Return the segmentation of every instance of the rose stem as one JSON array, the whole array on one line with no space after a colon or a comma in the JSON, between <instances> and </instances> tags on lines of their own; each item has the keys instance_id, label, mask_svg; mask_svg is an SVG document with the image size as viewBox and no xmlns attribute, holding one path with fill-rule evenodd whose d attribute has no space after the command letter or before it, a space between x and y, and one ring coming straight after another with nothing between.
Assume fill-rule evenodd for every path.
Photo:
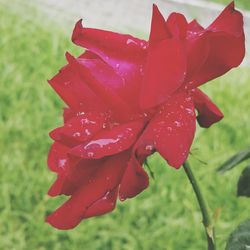
<instances>
[{"instance_id":1,"label":"rose stem","mask_svg":"<svg viewBox=\"0 0 250 250\"><path fill-rule=\"evenodd\" d=\"M200 209L202 214L204 227L205 227L206 237L207 235L208 250L214 250L216 249L215 238L215 234L211 219L209 215L207 207L203 196L201 192L200 188L194 175L191 169L190 164L186 161L183 165L184 169L189 180L195 193Z\"/></svg>"}]
</instances>

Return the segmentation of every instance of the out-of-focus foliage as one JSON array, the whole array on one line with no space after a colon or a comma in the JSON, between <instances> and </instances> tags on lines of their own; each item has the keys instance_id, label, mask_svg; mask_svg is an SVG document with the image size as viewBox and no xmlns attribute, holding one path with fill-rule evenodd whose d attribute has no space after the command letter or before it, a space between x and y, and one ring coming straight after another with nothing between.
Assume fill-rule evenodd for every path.
<instances>
[{"instance_id":1,"label":"out-of-focus foliage","mask_svg":"<svg viewBox=\"0 0 250 250\"><path fill-rule=\"evenodd\" d=\"M232 169L241 163L249 159L250 159L250 148L243 150L238 152L231 157L222 164L218 169L219 172L223 173L227 171Z\"/></svg>"},{"instance_id":2,"label":"out-of-focus foliage","mask_svg":"<svg viewBox=\"0 0 250 250\"><path fill-rule=\"evenodd\" d=\"M235 0L236 7L243 9L250 10L250 1L248 0ZM225 5L230 3L231 2L233 1L231 0L212 0L213 1L219 3L223 4ZM206 0L207 1L211 1L211 0Z\"/></svg>"},{"instance_id":3,"label":"out-of-focus foliage","mask_svg":"<svg viewBox=\"0 0 250 250\"><path fill-rule=\"evenodd\" d=\"M229 240L227 244L226 250L245 250L250 249L250 221L249 219L239 225L235 231L231 234Z\"/></svg>"}]
</instances>

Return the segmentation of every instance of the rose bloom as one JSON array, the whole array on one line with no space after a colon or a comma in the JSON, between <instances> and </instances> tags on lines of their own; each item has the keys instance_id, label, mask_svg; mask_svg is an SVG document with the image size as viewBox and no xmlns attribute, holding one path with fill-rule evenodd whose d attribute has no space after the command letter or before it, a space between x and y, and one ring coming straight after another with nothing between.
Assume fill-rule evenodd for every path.
<instances>
[{"instance_id":1,"label":"rose bloom","mask_svg":"<svg viewBox=\"0 0 250 250\"><path fill-rule=\"evenodd\" d=\"M47 194L51 196L64 195L71 196L64 204L47 217L46 221L58 229L69 229L75 227L83 219L104 214L115 209L117 197L122 201L136 196L149 186L149 178L143 167L146 157L157 151L173 168L179 168L187 158L194 138L197 118L199 125L206 128L222 119L223 115L214 103L197 87L224 74L242 62L245 52L242 14L234 9L234 3L231 3L208 28L204 28L195 20L188 22L182 14L172 13L166 21L154 4L149 42L135 37L102 30L86 28L82 26L82 21L77 22L71 39L74 43L86 49L77 59L66 52L67 64L49 82L68 106L64 111L64 125L52 131L50 135L54 142L49 152L48 163L50 170L57 173L57 178Z\"/></svg>"}]
</instances>

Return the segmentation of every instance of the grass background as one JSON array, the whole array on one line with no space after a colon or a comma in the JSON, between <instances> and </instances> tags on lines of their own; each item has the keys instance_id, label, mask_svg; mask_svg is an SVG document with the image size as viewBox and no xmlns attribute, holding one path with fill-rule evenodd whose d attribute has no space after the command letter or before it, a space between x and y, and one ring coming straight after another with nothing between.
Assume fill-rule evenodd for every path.
<instances>
[{"instance_id":1,"label":"grass background","mask_svg":"<svg viewBox=\"0 0 250 250\"><path fill-rule=\"evenodd\" d=\"M248 0L235 0L235 2L236 6L243 9L250 10L250 1ZM218 3L225 4L225 5L233 1L231 0L211 0ZM211 1L209 0L204 0L207 1Z\"/></svg>"},{"instance_id":2,"label":"grass background","mask_svg":"<svg viewBox=\"0 0 250 250\"><path fill-rule=\"evenodd\" d=\"M55 74L65 63L64 54L66 50L76 55L81 51L70 42L71 30L64 32L56 25L47 21L33 9L25 7L11 8L1 2L0 8L0 153L0 249L35 250L76 250L80 249L107 250L111 249L118 250L166 250L196 250L205 249L206 245L200 214L195 198L183 170L177 171L169 167L156 155L150 158L150 164L155 172L156 180L152 180L149 188L137 198L121 203L113 213L84 221L72 231L58 231L44 223L44 215L59 205L64 198L54 199L48 197L46 193L55 176L46 168L46 157L51 142L47 135L49 131L62 123L61 115L63 104L45 81ZM250 74L248 68L239 68L223 77L210 83L204 88L224 112L225 120L208 130L198 130L190 159L210 206L211 212L221 207L222 213L216 224L218 250L224 249L229 234L240 222L249 217L249 209L250 201L244 198L236 198L236 183L243 166L236 169L222 176L216 173L215 168L234 152L250 145L250 119L249 114ZM204 160L207 164L200 163L197 159Z\"/></svg>"}]
</instances>

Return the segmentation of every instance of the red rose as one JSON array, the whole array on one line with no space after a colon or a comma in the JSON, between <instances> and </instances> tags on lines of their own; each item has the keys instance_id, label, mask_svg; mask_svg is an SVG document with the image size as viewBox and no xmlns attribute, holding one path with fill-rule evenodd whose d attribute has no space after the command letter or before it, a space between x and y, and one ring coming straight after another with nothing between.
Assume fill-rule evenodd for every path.
<instances>
[{"instance_id":1,"label":"red rose","mask_svg":"<svg viewBox=\"0 0 250 250\"><path fill-rule=\"evenodd\" d=\"M223 115L207 96L197 87L225 73L240 64L245 54L242 14L235 10L232 2L208 28L204 29L195 20L188 23L183 15L173 12L166 21L154 4L150 37L148 42L126 35L100 30L82 27L81 20L76 25L71 39L74 43L87 49L82 55L76 59L67 52L66 56L68 63L49 82L69 107L64 110L64 125L52 131L50 135L54 142L49 153L48 162L49 168L59 176L48 192L53 197L62 194L71 196L68 201L47 217L47 222L59 229L69 229L75 227L82 219L107 213L114 209L118 195L122 201L135 196L148 187L149 178L142 166L146 157L157 151L172 167L179 168L187 158L195 133L196 121L195 108L198 112L197 120L202 127L208 127L222 119Z\"/></svg>"}]
</instances>

